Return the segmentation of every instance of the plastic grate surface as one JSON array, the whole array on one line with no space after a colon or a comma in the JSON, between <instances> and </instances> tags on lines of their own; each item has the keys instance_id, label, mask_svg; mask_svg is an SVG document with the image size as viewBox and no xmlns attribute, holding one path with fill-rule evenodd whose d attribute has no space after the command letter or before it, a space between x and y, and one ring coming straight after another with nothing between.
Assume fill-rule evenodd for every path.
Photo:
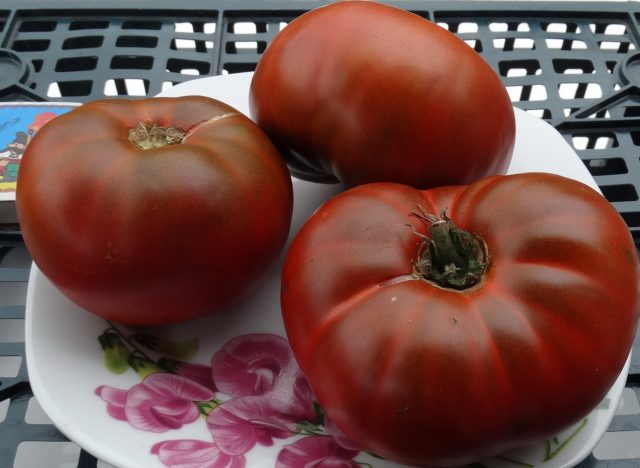
<instances>
[{"instance_id":1,"label":"plastic grate surface","mask_svg":"<svg viewBox=\"0 0 640 468\"><path fill-rule=\"evenodd\" d=\"M219 1L192 0L178 6L159 0L150 11L144 1L115 0L109 3L87 0L76 9L59 0L0 0L0 100L53 101L87 101L107 97L141 97L155 95L167 87L203 76L252 71L266 47L293 18L326 2L313 0ZM569 2L537 3L534 10L528 2L439 2L398 0L396 4L435 22L460 36L499 73L515 105L551 123L576 150L604 193L625 219L636 241L640 243L640 4L621 2ZM24 354L24 300L30 260L17 231L0 231L0 467L37 467L46 458L49 467L109 467L65 439L39 410L29 385ZM604 439L581 467L640 466L640 339L636 339L631 371L621 405ZM15 64L16 53L21 63Z\"/></svg>"},{"instance_id":2,"label":"plastic grate surface","mask_svg":"<svg viewBox=\"0 0 640 468\"><path fill-rule=\"evenodd\" d=\"M77 10L50 15L17 14L13 28L7 32L6 46L19 53L31 66L34 73L29 88L45 100L74 100L83 102L94 99L113 96L138 96L155 95L165 88L193 77L216 74L215 66L211 58L215 56L217 12L209 11L178 15L172 12L155 11L153 15L119 16L111 14L78 14Z\"/></svg>"}]
</instances>

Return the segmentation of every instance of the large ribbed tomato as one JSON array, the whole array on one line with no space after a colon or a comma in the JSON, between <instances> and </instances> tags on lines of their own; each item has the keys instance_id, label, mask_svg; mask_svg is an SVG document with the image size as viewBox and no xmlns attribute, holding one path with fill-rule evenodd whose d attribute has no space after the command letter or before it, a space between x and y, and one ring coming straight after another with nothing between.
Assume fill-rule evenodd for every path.
<instances>
[{"instance_id":1,"label":"large ribbed tomato","mask_svg":"<svg viewBox=\"0 0 640 468\"><path fill-rule=\"evenodd\" d=\"M306 180L330 182L339 181L348 186L381 181L398 182L424 189L436 186L469 183L483 176L503 173L509 165L515 138L515 126L512 106L507 93L496 73L473 49L451 32L417 15L401 9L370 1L343 1L317 8L295 19L275 37L259 61L250 87L250 107L254 118L281 150L293 175Z\"/></svg>"},{"instance_id":2,"label":"large ribbed tomato","mask_svg":"<svg viewBox=\"0 0 640 468\"><path fill-rule=\"evenodd\" d=\"M421 191L399 184L368 184L343 192L322 205L297 234L286 257L282 281L282 312L291 346L322 407L339 428L364 447L384 457L411 465L444 466L466 464L514 447L546 439L585 416L600 402L619 374L630 351L638 319L638 260L632 237L620 216L600 194L579 182L556 175L533 173L485 178L470 185Z\"/></svg>"},{"instance_id":3,"label":"large ribbed tomato","mask_svg":"<svg viewBox=\"0 0 640 468\"><path fill-rule=\"evenodd\" d=\"M54 120L39 131L29 145L23 159L18 179L17 208L24 241L40 270L71 300L97 315L125 323L158 324L191 319L219 309L238 299L261 277L278 256L288 236L292 212L292 184L286 167L272 143L249 118L222 102L203 97L190 97L131 100L105 100L88 103Z\"/></svg>"}]
</instances>

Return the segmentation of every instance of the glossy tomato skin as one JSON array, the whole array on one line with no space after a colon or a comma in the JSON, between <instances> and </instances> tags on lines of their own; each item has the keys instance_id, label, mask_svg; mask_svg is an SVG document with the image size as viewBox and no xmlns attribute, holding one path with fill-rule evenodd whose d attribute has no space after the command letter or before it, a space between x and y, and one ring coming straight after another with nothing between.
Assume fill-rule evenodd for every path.
<instances>
[{"instance_id":1,"label":"glossy tomato skin","mask_svg":"<svg viewBox=\"0 0 640 468\"><path fill-rule=\"evenodd\" d=\"M25 243L39 268L71 301L96 314L123 323L154 325L188 320L223 308L237 300L255 284L279 255L288 235L292 211L292 189L290 176L275 146L251 120L226 104L202 96L132 100L104 100L86 104L52 121L37 133L24 154L18 181L17 208ZM128 131L142 122L180 129L188 133L182 143L154 149L141 149L128 140Z\"/></svg>"},{"instance_id":2,"label":"glossy tomato skin","mask_svg":"<svg viewBox=\"0 0 640 468\"><path fill-rule=\"evenodd\" d=\"M470 463L512 448L547 439L585 416L600 402L620 372L631 348L638 319L638 261L634 244L625 223L601 195L581 183L555 175L530 173L486 178L468 186L419 191L400 184L368 184L344 192L322 205L297 234L288 252L283 270L281 299L284 322L295 356L328 416L353 440L382 457L414 466L452 466ZM425 224L411 214L419 204L432 214L445 211L458 227L481 236L487 244L491 262L481 283L463 292L440 288L411 274L421 239L411 228L425 235Z\"/></svg>"},{"instance_id":3,"label":"glossy tomato skin","mask_svg":"<svg viewBox=\"0 0 640 468\"><path fill-rule=\"evenodd\" d=\"M505 172L511 158L515 135L515 119L509 97L494 71L476 52L453 34L419 16L397 8L369 1L346 1L321 7L299 16L277 35L259 61L251 84L250 105L252 116L282 151L294 176L310 181L341 182L347 186L383 181L402 183L424 189L436 186L468 183L481 177Z\"/></svg>"}]
</instances>

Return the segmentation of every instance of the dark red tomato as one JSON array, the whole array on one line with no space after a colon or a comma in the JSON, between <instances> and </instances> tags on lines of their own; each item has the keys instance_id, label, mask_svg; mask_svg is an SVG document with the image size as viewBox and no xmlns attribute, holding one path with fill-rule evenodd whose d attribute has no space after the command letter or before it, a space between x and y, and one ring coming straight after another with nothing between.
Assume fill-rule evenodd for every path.
<instances>
[{"instance_id":1,"label":"dark red tomato","mask_svg":"<svg viewBox=\"0 0 640 468\"><path fill-rule=\"evenodd\" d=\"M355 442L385 458L416 466L449 466L467 464L509 449L547 439L585 416L601 401L620 373L632 345L638 319L638 261L633 240L623 220L601 195L579 182L555 175L533 173L485 178L470 185L421 191L399 184L368 184L346 191L324 204L299 231L286 257L282 281L282 313L294 354L328 416Z\"/></svg>"},{"instance_id":2,"label":"dark red tomato","mask_svg":"<svg viewBox=\"0 0 640 468\"><path fill-rule=\"evenodd\" d=\"M341 182L347 186L380 181L399 182L423 189L441 185L466 184L481 177L505 172L511 158L515 135L515 121L509 97L496 73L473 49L452 33L419 16L397 8L369 1L344 1L317 8L297 18L278 34L259 61L251 84L250 105L253 118L280 148L294 176L310 181Z\"/></svg>"},{"instance_id":3,"label":"dark red tomato","mask_svg":"<svg viewBox=\"0 0 640 468\"><path fill-rule=\"evenodd\" d=\"M134 100L103 100L81 106L44 126L29 144L19 172L17 208L25 243L39 268L71 300L91 312L116 321L134 324L162 324L190 319L224 308L247 292L279 255L288 235L292 211L292 185L285 164L270 140L250 119L224 103L203 97L189 97Z\"/></svg>"}]
</instances>

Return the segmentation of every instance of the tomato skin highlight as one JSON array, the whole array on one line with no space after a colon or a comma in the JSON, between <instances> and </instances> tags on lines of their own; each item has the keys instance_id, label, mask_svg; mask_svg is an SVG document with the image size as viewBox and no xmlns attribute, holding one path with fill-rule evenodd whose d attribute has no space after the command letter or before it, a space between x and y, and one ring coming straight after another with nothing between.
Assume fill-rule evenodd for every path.
<instances>
[{"instance_id":1,"label":"tomato skin highlight","mask_svg":"<svg viewBox=\"0 0 640 468\"><path fill-rule=\"evenodd\" d=\"M505 173L511 159L515 137L515 118L509 97L498 76L482 57L452 33L419 16L401 9L369 1L345 1L320 7L298 17L277 35L261 57L251 83L250 104L252 116L276 144L286 159L292 174L301 179L322 182L340 182L348 187L370 182L397 182L423 189L446 185L467 184L484 176Z\"/></svg>"},{"instance_id":2,"label":"tomato skin highlight","mask_svg":"<svg viewBox=\"0 0 640 468\"><path fill-rule=\"evenodd\" d=\"M639 316L637 252L628 228L616 211L598 192L578 182L551 174L532 173L485 178L467 186L445 187L423 191L399 184L382 183L362 185L344 192L322 205L297 234L285 258L281 295L283 319L294 354L328 416L349 437L368 450L393 461L418 466L455 466L475 462L513 448L545 440L582 419L601 401L621 371L633 343ZM413 275L413 264L423 239L412 231L425 234L425 223L412 214L420 206L430 213L445 212L457 227L480 236L486 243L491 261L480 284L463 291L444 289Z\"/></svg>"},{"instance_id":3,"label":"tomato skin highlight","mask_svg":"<svg viewBox=\"0 0 640 468\"><path fill-rule=\"evenodd\" d=\"M279 153L263 132L248 118L222 102L204 97L190 97L131 100L103 100L85 104L42 128L31 141L24 156L18 180L17 207L25 244L39 268L70 300L93 313L122 323L152 325L180 322L225 308L248 292L280 254L288 235L292 211L292 181ZM127 138L130 130L150 122L186 132L181 143L143 150Z\"/></svg>"}]
</instances>

